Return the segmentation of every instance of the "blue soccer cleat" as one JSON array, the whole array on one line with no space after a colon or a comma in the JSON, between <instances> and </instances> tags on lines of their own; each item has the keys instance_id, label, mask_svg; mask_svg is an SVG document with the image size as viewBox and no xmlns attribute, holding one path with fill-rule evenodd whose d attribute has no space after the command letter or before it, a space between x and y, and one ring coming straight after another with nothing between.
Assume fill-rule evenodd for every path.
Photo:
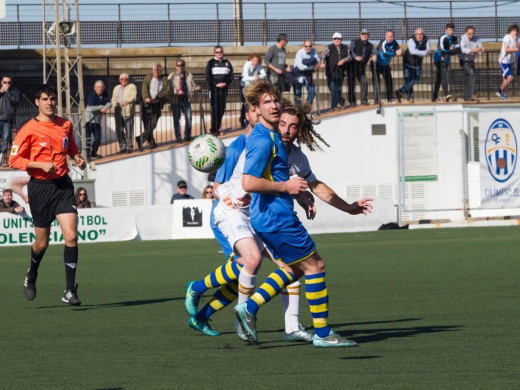
<instances>
[{"instance_id":1,"label":"blue soccer cleat","mask_svg":"<svg viewBox=\"0 0 520 390\"><path fill-rule=\"evenodd\" d=\"M247 306L245 302L235 306L234 311L242 329L248 341L254 343L258 342L258 338L256 330L256 316L251 314L247 310Z\"/></svg>"},{"instance_id":2,"label":"blue soccer cleat","mask_svg":"<svg viewBox=\"0 0 520 390\"><path fill-rule=\"evenodd\" d=\"M349 340L335 333L331 330L328 336L323 338L320 337L316 334L314 334L313 342L313 346L318 347L354 347L358 345L355 341Z\"/></svg>"},{"instance_id":3,"label":"blue soccer cleat","mask_svg":"<svg viewBox=\"0 0 520 390\"><path fill-rule=\"evenodd\" d=\"M190 318L188 322L188 325L195 330L198 331L207 336L220 336L220 333L212 329L208 321L200 320L195 319L197 318L191 317Z\"/></svg>"},{"instance_id":4,"label":"blue soccer cleat","mask_svg":"<svg viewBox=\"0 0 520 390\"><path fill-rule=\"evenodd\" d=\"M191 281L186 284L185 307L187 312L191 317L195 317L198 311L198 305L200 301L202 295L192 289L193 284L197 281Z\"/></svg>"}]
</instances>

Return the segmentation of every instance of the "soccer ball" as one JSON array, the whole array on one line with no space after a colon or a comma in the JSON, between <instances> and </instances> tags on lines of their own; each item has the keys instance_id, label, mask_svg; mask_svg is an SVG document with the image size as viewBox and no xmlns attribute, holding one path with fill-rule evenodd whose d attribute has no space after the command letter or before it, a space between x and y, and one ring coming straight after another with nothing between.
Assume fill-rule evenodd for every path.
<instances>
[{"instance_id":1,"label":"soccer ball","mask_svg":"<svg viewBox=\"0 0 520 390\"><path fill-rule=\"evenodd\" d=\"M195 138L191 143L188 150L188 159L190 163L196 170L207 173L214 172L224 163L226 155L226 148L222 141L213 135L208 134L204 134Z\"/></svg>"}]
</instances>

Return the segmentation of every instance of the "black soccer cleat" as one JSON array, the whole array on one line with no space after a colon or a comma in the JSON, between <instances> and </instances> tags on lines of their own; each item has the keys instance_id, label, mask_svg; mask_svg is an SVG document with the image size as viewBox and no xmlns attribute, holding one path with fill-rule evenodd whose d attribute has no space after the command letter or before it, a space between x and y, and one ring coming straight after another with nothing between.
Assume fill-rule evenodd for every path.
<instances>
[{"instance_id":1,"label":"black soccer cleat","mask_svg":"<svg viewBox=\"0 0 520 390\"><path fill-rule=\"evenodd\" d=\"M77 294L78 284L76 284L74 289L67 289L64 293L62 298L62 302L67 303L74 306L78 306L81 305L81 301L79 299Z\"/></svg>"},{"instance_id":2,"label":"black soccer cleat","mask_svg":"<svg viewBox=\"0 0 520 390\"><path fill-rule=\"evenodd\" d=\"M24 294L29 301L33 301L36 297L37 290L36 289L36 280L37 276L35 275L29 275L29 271L28 271L24 282L23 287Z\"/></svg>"}]
</instances>

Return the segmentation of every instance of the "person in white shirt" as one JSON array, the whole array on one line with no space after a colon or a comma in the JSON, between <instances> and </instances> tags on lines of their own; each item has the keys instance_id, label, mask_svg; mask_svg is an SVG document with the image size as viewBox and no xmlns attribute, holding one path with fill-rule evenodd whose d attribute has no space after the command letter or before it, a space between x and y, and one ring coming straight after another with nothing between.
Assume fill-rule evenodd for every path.
<instances>
[{"instance_id":1,"label":"person in white shirt","mask_svg":"<svg viewBox=\"0 0 520 390\"><path fill-rule=\"evenodd\" d=\"M475 54L485 52L481 42L475 34L475 30L473 26L467 26L465 33L461 38L460 45L460 50L459 56L460 64L464 72L464 101L478 101L475 91Z\"/></svg>"},{"instance_id":2,"label":"person in white shirt","mask_svg":"<svg viewBox=\"0 0 520 390\"><path fill-rule=\"evenodd\" d=\"M292 71L294 76L293 87L295 99L296 102L300 102L304 85L308 92L307 101L312 105L316 92L316 87L313 81L313 74L319 67L320 59L316 50L312 46L312 40L305 40L304 47L299 50L296 55Z\"/></svg>"},{"instance_id":3,"label":"person in white shirt","mask_svg":"<svg viewBox=\"0 0 520 390\"><path fill-rule=\"evenodd\" d=\"M497 91L496 95L503 100L507 100L508 98L505 92L508 86L513 80L512 64L514 60L512 52L513 53L519 52L518 41L518 34L520 29L518 25L515 24L508 27L508 33L504 36L501 50L499 60L502 72L503 80L502 84Z\"/></svg>"},{"instance_id":4,"label":"person in white shirt","mask_svg":"<svg viewBox=\"0 0 520 390\"><path fill-rule=\"evenodd\" d=\"M246 118L245 100L244 96L243 91L250 83L256 80L266 78L266 73L262 65L262 58L258 53L253 53L248 56L248 60L244 63L240 84L240 96L242 104L241 108L240 121L241 127L245 129L248 125Z\"/></svg>"}]
</instances>

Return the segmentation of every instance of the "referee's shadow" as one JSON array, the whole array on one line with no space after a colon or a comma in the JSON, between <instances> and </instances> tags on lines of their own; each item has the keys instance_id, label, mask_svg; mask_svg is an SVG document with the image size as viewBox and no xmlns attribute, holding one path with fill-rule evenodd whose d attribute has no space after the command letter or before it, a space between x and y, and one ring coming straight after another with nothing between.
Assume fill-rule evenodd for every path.
<instances>
[{"instance_id":1,"label":"referee's shadow","mask_svg":"<svg viewBox=\"0 0 520 390\"><path fill-rule=\"evenodd\" d=\"M184 297L177 297L175 298L162 298L158 299L136 300L125 301L108 303L94 304L82 304L81 306L73 307L73 310L88 310L109 308L138 306L145 305L161 303L180 300L184 300ZM69 308L70 310L70 305L63 303L65 304L60 305L44 306L39 306L36 308L41 309L64 308Z\"/></svg>"}]
</instances>

